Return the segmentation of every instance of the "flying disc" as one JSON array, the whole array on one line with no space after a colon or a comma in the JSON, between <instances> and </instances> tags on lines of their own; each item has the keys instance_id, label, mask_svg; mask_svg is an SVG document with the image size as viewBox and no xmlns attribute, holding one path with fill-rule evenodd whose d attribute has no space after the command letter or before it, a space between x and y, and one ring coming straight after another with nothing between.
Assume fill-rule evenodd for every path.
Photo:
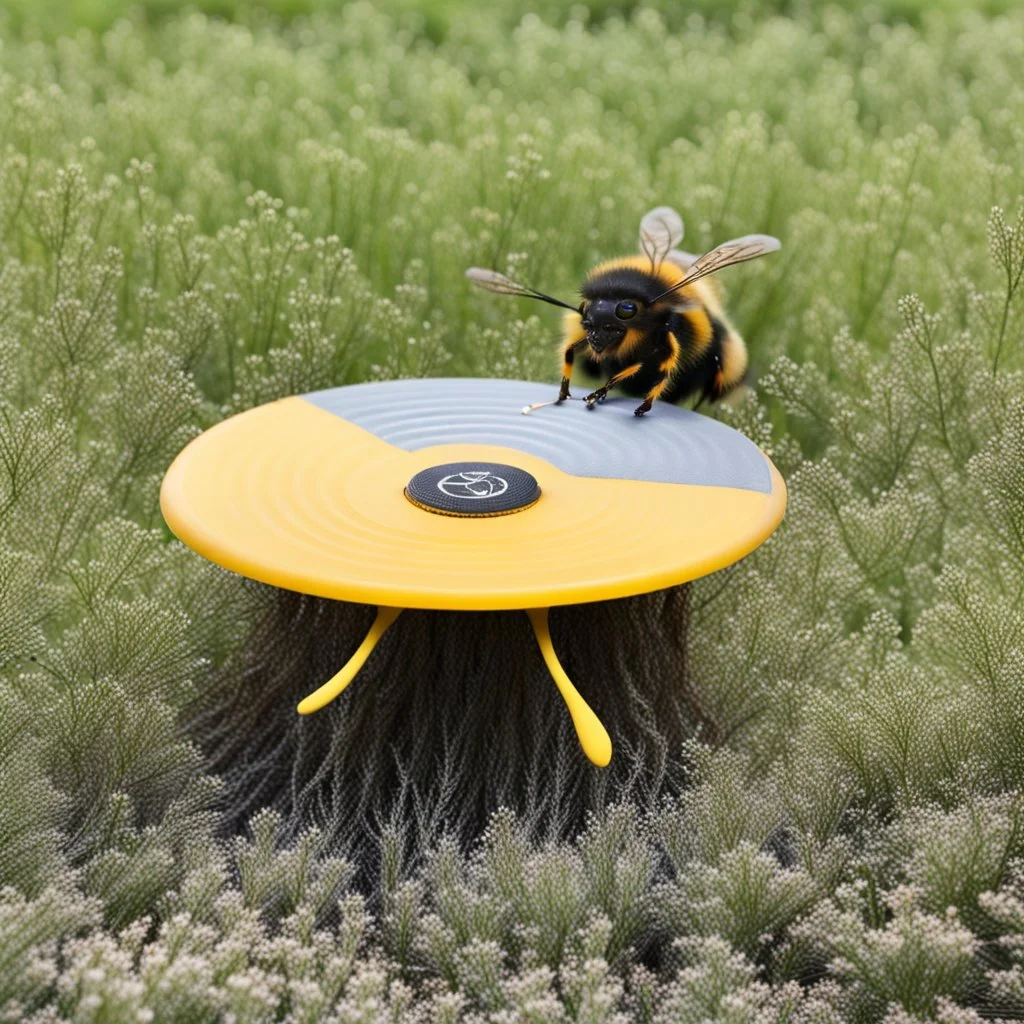
<instances>
[{"instance_id":1,"label":"flying disc","mask_svg":"<svg viewBox=\"0 0 1024 1024\"><path fill-rule=\"evenodd\" d=\"M552 394L551 384L465 378L392 381L341 387L275 401L231 417L195 438L176 458L163 480L160 505L171 530L195 551L227 569L272 585L322 597L378 605L381 611L370 635L339 675L299 705L302 713L318 709L342 691L401 609L529 609L543 655L564 694L568 693L547 634L546 608L645 593L688 581L733 563L763 542L781 521L787 488L769 458L742 434L711 418L661 402L643 419L633 416L634 400L611 398L591 409L578 400L523 411ZM611 741L580 737L592 761L608 763Z\"/></svg>"}]
</instances>

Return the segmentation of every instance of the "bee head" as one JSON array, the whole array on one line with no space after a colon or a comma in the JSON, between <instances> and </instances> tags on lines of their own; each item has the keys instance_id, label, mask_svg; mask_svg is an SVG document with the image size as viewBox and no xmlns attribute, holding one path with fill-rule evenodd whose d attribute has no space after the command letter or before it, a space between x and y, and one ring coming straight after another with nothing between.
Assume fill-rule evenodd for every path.
<instances>
[{"instance_id":1,"label":"bee head","mask_svg":"<svg viewBox=\"0 0 1024 1024\"><path fill-rule=\"evenodd\" d=\"M642 304L635 299L599 298L583 305L581 313L581 320L589 346L597 354L601 354L622 342L630 326L635 326L636 317L641 316Z\"/></svg>"},{"instance_id":2,"label":"bee head","mask_svg":"<svg viewBox=\"0 0 1024 1024\"><path fill-rule=\"evenodd\" d=\"M581 290L583 301L580 308L581 325L586 333L586 339L592 352L598 356L608 355L625 339L629 331L648 331L657 317L654 301L664 289L664 283L656 276L623 261L600 267L587 278Z\"/></svg>"}]
</instances>

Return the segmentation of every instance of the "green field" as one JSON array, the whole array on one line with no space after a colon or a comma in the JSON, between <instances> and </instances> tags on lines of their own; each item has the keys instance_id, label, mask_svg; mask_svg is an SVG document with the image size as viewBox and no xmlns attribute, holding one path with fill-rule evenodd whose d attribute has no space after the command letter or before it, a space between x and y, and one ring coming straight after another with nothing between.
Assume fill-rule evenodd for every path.
<instances>
[{"instance_id":1,"label":"green field","mask_svg":"<svg viewBox=\"0 0 1024 1024\"><path fill-rule=\"evenodd\" d=\"M206 0L184 12L168 0L8 0L0 12L0 1020L60 1021L651 1022L963 1024L1024 1016L1024 11L1012 3L724 3L573 6L512 0L498 5ZM277 397L366 379L455 374L558 380L556 312L470 290L464 268L490 265L558 295L571 295L595 260L634 249L639 216L661 202L684 213L689 250L755 231L779 236L782 253L723 274L731 312L751 351L750 389L737 404L709 410L763 445L788 480L790 507L777 536L735 568L693 585L692 672L706 731L677 753L691 784L670 800L615 802L580 836L545 842L508 808L471 849L421 842L411 820L383 829L381 874L369 884L329 836L345 832L338 820L289 821L265 807L238 836L225 824L224 787L186 726L194 700L246 642L263 609L258 592L172 541L156 505L161 474L184 443L214 421Z\"/></svg>"}]
</instances>

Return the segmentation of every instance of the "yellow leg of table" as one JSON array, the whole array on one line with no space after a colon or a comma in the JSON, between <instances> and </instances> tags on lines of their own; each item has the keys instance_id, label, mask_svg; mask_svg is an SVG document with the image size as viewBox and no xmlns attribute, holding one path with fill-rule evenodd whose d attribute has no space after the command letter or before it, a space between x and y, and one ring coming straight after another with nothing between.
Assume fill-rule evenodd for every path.
<instances>
[{"instance_id":1,"label":"yellow leg of table","mask_svg":"<svg viewBox=\"0 0 1024 1024\"><path fill-rule=\"evenodd\" d=\"M343 667L329 680L299 703L297 709L300 714L306 715L321 709L339 696L345 689L360 670L383 635L399 616L403 609L379 606L376 618L363 642Z\"/></svg>"},{"instance_id":2,"label":"yellow leg of table","mask_svg":"<svg viewBox=\"0 0 1024 1024\"><path fill-rule=\"evenodd\" d=\"M593 764L603 768L611 761L612 745L609 735L594 712L578 692L562 667L554 650L548 626L548 608L527 610L542 655L552 677L561 694L571 717L584 753Z\"/></svg>"}]
</instances>

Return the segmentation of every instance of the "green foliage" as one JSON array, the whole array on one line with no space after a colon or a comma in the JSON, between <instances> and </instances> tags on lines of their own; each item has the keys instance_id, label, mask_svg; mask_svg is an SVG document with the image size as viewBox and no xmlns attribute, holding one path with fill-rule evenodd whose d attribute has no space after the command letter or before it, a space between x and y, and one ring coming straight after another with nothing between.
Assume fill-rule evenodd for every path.
<instances>
[{"instance_id":1,"label":"green foliage","mask_svg":"<svg viewBox=\"0 0 1024 1024\"><path fill-rule=\"evenodd\" d=\"M38 11L10 4L0 93L0 1011L10 1020L674 1021L973 1022L1024 1014L1024 206L1019 169L1024 164L1023 19L886 3L873 11L732 5L554 11L536 18L515 2L493 15L462 5L264 3L286 26L228 4L200 6L235 23L148 3L126 20L121 5L84 1L65 10L93 29L49 42ZM786 476L791 500L783 528L750 558L693 586L692 672L705 741L674 753L693 785L664 806L611 805L577 838L541 843L511 811L498 812L476 849L412 849L405 821L383 832L380 879L369 893L328 841L345 823L313 820L296 836L270 808L256 813L247 836L225 835L221 784L183 728L196 696L251 629L261 607L246 584L171 542L158 513L158 483L171 458L197 431L229 414L283 395L370 378L468 372L554 380L555 316L469 291L463 268L486 263L568 296L593 260L631 248L639 214L659 201L682 209L692 250L750 230L780 235L783 254L728 276L730 308L751 344L754 389L716 413L766 447Z\"/></svg>"},{"instance_id":2,"label":"green foliage","mask_svg":"<svg viewBox=\"0 0 1024 1024\"><path fill-rule=\"evenodd\" d=\"M979 944L971 932L960 924L953 908L941 918L921 912L915 905L915 890L899 886L888 896L887 907L893 914L883 927L869 928L865 923L860 894L841 889L836 893L837 904L822 903L799 927L793 929L794 936L824 950L831 959L831 969L848 984L844 996L856 1018L880 1015L888 1006L898 1006L909 1015L931 1016L937 1009L939 998L960 999L965 995ZM848 901L854 905L848 909L842 904Z\"/></svg>"},{"instance_id":3,"label":"green foliage","mask_svg":"<svg viewBox=\"0 0 1024 1024\"><path fill-rule=\"evenodd\" d=\"M594 22L629 17L645 7L656 9L675 28L683 27L693 14L725 22L769 15L810 17L816 13L815 5L807 0L693 0L685 6L662 0L644 4L638 0L591 0L571 5L558 0L505 0L488 11L490 21L509 28L529 16L540 16L550 23L563 24L572 17ZM179 0L8 0L0 13L12 30L33 37L51 38L81 27L105 32L119 19L129 19L157 25L181 11ZM271 19L280 24L313 14L338 15L351 0L196 0L188 6L206 15L252 24L262 24ZM377 7L435 41L461 29L473 7L470 0L380 0ZM948 12L974 9L992 14L1014 9L1011 0L881 0L867 11L868 17L919 22L930 8ZM855 11L858 5L847 3L839 5Z\"/></svg>"}]
</instances>

